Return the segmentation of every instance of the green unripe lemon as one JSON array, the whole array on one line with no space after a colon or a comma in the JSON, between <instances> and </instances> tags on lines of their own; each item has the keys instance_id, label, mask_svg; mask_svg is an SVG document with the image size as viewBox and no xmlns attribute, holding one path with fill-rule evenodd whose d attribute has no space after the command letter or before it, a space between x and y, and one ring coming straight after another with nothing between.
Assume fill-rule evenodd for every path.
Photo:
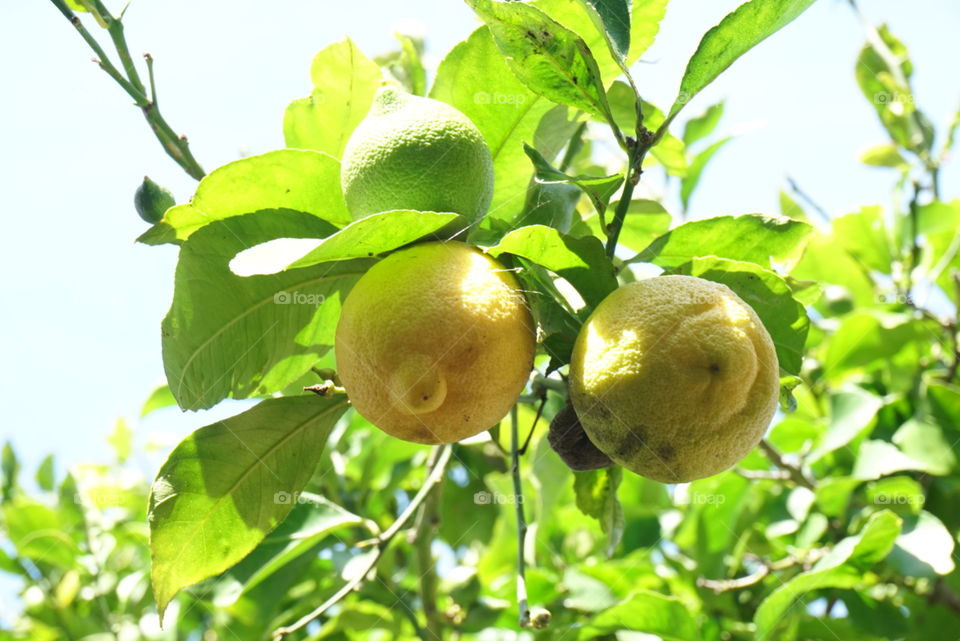
<instances>
[{"instance_id":1,"label":"green unripe lemon","mask_svg":"<svg viewBox=\"0 0 960 641\"><path fill-rule=\"evenodd\" d=\"M776 410L779 393L779 364L772 339L754 310L725 285L690 276L674 275L651 278L622 286L601 302L580 330L570 362L570 397L585 432L596 447L625 468L652 479L670 483L686 482L725 471L747 454L760 441Z\"/></svg>"},{"instance_id":2,"label":"green unripe lemon","mask_svg":"<svg viewBox=\"0 0 960 641\"><path fill-rule=\"evenodd\" d=\"M341 182L347 206L355 220L379 212L400 209L458 213L469 224L485 216L492 196L493 170L491 155L482 134L464 114L446 103L409 94L393 86L384 86L378 90L369 113L356 128L347 142L342 159Z\"/></svg>"}]
</instances>

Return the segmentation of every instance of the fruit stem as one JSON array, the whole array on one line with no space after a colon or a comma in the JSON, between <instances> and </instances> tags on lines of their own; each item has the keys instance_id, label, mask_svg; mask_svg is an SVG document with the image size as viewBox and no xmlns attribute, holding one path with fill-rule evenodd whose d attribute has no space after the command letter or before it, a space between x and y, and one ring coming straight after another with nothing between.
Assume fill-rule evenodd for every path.
<instances>
[{"instance_id":1,"label":"fruit stem","mask_svg":"<svg viewBox=\"0 0 960 641\"><path fill-rule=\"evenodd\" d=\"M625 217L630 205L634 188L638 183L642 171L641 166L647 152L652 146L654 140L650 137L644 140L638 140L631 145L628 155L628 164L626 177L620 199L616 208L613 221L609 224L606 251L608 258L613 258Z\"/></svg>"},{"instance_id":2,"label":"fruit stem","mask_svg":"<svg viewBox=\"0 0 960 641\"><path fill-rule=\"evenodd\" d=\"M512 475L514 488L514 502L516 510L518 540L517 597L519 612L519 624L521 628L530 627L530 611L527 596L525 580L525 557L524 553L527 528L523 507L523 496L519 464L520 450L519 452L518 417L517 406L513 405L510 412L511 432Z\"/></svg>"},{"instance_id":3,"label":"fruit stem","mask_svg":"<svg viewBox=\"0 0 960 641\"><path fill-rule=\"evenodd\" d=\"M412 535L420 574L420 593L422 606L426 621L425 629L426 637L432 641L440 641L444 638L443 622L437 607L437 591L438 579L435 562L432 551L432 543L435 538L440 519L441 488L438 484L437 490L429 493L419 512Z\"/></svg>"},{"instance_id":4,"label":"fruit stem","mask_svg":"<svg viewBox=\"0 0 960 641\"><path fill-rule=\"evenodd\" d=\"M277 628L272 634L272 640L276 641L303 628L351 593L362 583L377 564L392 541L424 503L430 494L442 481L451 458L452 447L449 443L435 449L431 456L428 475L420 489L400 515L376 540L376 546L370 554L370 558L365 567L360 571L333 595L318 607L289 626Z\"/></svg>"}]
</instances>

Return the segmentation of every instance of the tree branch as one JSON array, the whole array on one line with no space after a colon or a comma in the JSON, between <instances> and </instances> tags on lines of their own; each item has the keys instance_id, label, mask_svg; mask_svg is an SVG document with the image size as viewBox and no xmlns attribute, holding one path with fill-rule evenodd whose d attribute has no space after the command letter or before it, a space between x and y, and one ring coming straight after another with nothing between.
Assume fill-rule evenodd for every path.
<instances>
[{"instance_id":1,"label":"tree branch","mask_svg":"<svg viewBox=\"0 0 960 641\"><path fill-rule=\"evenodd\" d=\"M826 554L827 548L816 548L801 556L791 555L777 561L768 561L759 558L755 559L761 563L760 567L752 573L742 577L731 579L716 580L703 577L697 578L697 586L713 590L717 594L725 592L747 588L757 584L773 572L786 570L798 566L802 566L806 569L811 566Z\"/></svg>"},{"instance_id":2,"label":"tree branch","mask_svg":"<svg viewBox=\"0 0 960 641\"><path fill-rule=\"evenodd\" d=\"M303 628L345 597L364 581L369 573L376 566L391 542L421 506L432 491L442 480L451 457L452 447L448 444L437 448L431 457L430 470L421 488L393 524L374 540L375 548L367 565L332 596L314 610L291 625L278 628L272 633L272 638L276 641Z\"/></svg>"},{"instance_id":3,"label":"tree branch","mask_svg":"<svg viewBox=\"0 0 960 641\"><path fill-rule=\"evenodd\" d=\"M789 479L798 485L811 489L815 488L814 481L807 476L801 467L790 464L785 461L783 457L766 439L762 439L758 444L768 458L779 468L784 471L789 475Z\"/></svg>"},{"instance_id":4,"label":"tree branch","mask_svg":"<svg viewBox=\"0 0 960 641\"><path fill-rule=\"evenodd\" d=\"M125 75L114 65L98 42L85 27L81 20L63 0L50 0L67 19L96 55L95 62L134 100L134 104L141 110L150 127L168 155L189 175L199 181L206 174L191 152L186 137L176 134L160 113L155 99L156 95L151 56L146 58L151 87L149 96L132 59L125 37L121 20L110 16L100 0L94 0L97 20L106 28L120 59Z\"/></svg>"},{"instance_id":5,"label":"tree branch","mask_svg":"<svg viewBox=\"0 0 960 641\"><path fill-rule=\"evenodd\" d=\"M420 509L412 534L411 541L416 552L420 574L420 593L422 606L426 620L425 635L431 641L441 641L444 637L443 622L437 607L437 592L438 578L432 550L432 543L435 537L440 518L440 504L441 492L439 487L438 490L430 493Z\"/></svg>"}]
</instances>

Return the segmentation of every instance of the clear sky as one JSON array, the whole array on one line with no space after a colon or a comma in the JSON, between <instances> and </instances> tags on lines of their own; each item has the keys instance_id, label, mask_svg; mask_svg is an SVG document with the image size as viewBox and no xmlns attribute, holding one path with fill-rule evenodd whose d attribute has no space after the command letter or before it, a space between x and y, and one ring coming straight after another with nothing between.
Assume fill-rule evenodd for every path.
<instances>
[{"instance_id":1,"label":"clear sky","mask_svg":"<svg viewBox=\"0 0 960 641\"><path fill-rule=\"evenodd\" d=\"M162 379L159 324L171 300L176 251L172 245L154 249L132 242L146 227L133 210L132 195L145 173L172 189L181 203L191 196L194 184L163 152L127 96L91 62L91 52L49 1L4 2L0 38L3 98L0 102L0 179L5 197L0 265L4 295L0 326L0 386L3 396L0 439L12 438L30 473L45 453L56 452L60 463L110 459L103 438L119 415L131 419L142 442L148 432L166 432L174 442L191 430L239 410L229 402L211 412L182 414L173 408L136 422L144 396ZM308 68L313 53L348 33L371 57L393 48L392 31L402 18L422 23L432 65L479 24L464 4L449 0L395 2L290 0L269 5L248 0L136 0L126 15L127 32L133 51L155 56L160 105L176 131L188 134L197 157L208 171L236 158L282 147L281 117L286 103L309 92ZM890 174L858 164L857 151L886 137L854 82L852 68L863 39L861 28L844 0L820 0L809 12L736 63L686 109L691 116L722 97L728 101L720 132L747 131L717 155L693 201L693 217L754 212L777 213L777 190L789 173L831 213L844 213L866 203L888 203ZM866 0L864 10L873 22L888 22L913 53L916 96L941 132L960 101L956 69L960 8L956 0ZM636 80L649 101L667 107L674 98L682 71L703 32L740 3L736 0L673 0L657 43L637 69ZM956 163L942 174L945 198L959 197ZM155 473L157 461L140 461L147 475Z\"/></svg>"}]
</instances>

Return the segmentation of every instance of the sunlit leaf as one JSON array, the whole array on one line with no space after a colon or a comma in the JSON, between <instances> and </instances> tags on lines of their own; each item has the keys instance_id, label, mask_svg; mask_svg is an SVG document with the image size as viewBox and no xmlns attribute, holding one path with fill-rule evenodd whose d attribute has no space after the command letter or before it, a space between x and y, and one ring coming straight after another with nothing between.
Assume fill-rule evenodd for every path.
<instances>
[{"instance_id":1,"label":"sunlit leaf","mask_svg":"<svg viewBox=\"0 0 960 641\"><path fill-rule=\"evenodd\" d=\"M175 594L181 589L225 570L243 558L271 532L290 511L313 472L331 429L347 406L345 396L326 399L311 395L267 400L239 415L199 429L177 446L159 471L151 492L149 517L153 588L161 615Z\"/></svg>"}]
</instances>

